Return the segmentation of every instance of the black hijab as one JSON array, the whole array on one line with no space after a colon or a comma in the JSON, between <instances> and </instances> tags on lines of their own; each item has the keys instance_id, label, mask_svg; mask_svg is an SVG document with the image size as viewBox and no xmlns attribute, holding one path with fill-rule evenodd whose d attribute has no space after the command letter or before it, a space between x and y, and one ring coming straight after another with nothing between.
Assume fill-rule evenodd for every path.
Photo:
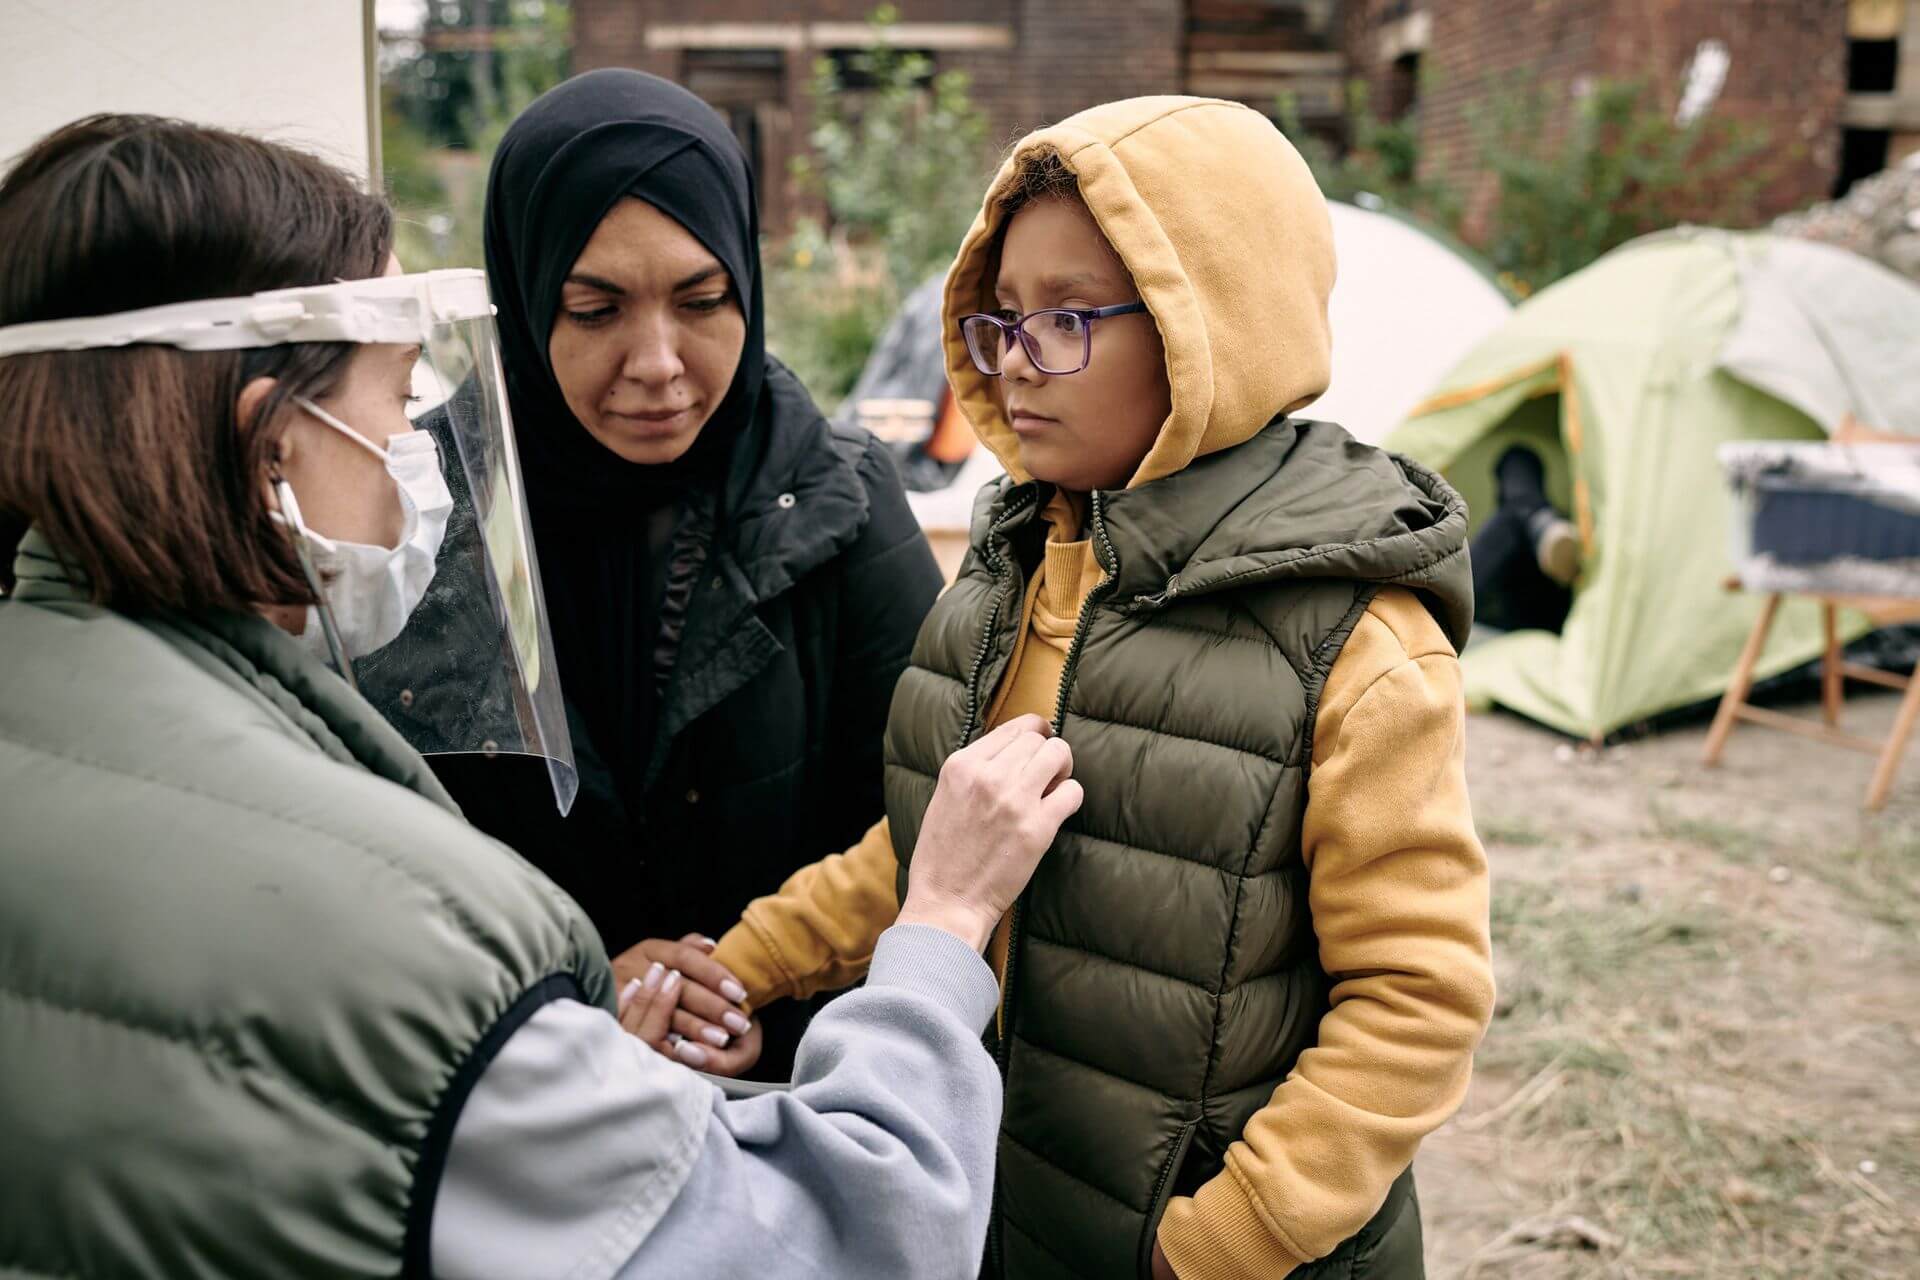
<instances>
[{"instance_id":1,"label":"black hijab","mask_svg":"<svg viewBox=\"0 0 1920 1280\"><path fill-rule=\"evenodd\" d=\"M507 130L492 162L485 213L485 256L520 446L534 499L551 496L553 505L606 504L715 482L733 443L750 426L764 394L765 358L756 201L752 178L736 140L717 112L687 90L659 77L632 70L605 69L576 76L537 99ZM747 321L746 343L733 383L687 457L654 467L623 462L593 439L569 411L551 367L548 346L564 280L604 216L627 196L636 196L677 220L721 262L731 276Z\"/></svg>"},{"instance_id":2,"label":"black hijab","mask_svg":"<svg viewBox=\"0 0 1920 1280\"><path fill-rule=\"evenodd\" d=\"M633 70L607 69L576 76L536 100L508 129L492 163L486 203L485 254L509 395L563 687L622 792L645 770L654 721L656 632L674 530L690 502L709 512L716 530L727 528L727 478L753 466L773 428L773 398L768 390L755 192L745 158L723 119L699 98L669 81ZM568 408L549 361L548 346L565 278L606 213L625 196L639 197L679 222L726 267L746 318L745 346L732 384L688 453L669 465L627 463L595 441Z\"/></svg>"}]
</instances>

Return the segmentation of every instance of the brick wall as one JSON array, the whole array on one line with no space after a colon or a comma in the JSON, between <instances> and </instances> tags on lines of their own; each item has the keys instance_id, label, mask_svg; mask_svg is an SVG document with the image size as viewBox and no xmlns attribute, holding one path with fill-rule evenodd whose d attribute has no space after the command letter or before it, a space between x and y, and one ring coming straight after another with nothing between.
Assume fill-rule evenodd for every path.
<instances>
[{"instance_id":1,"label":"brick wall","mask_svg":"<svg viewBox=\"0 0 1920 1280\"><path fill-rule=\"evenodd\" d=\"M1181 92L1184 57L1185 7L1181 0L1023 0L1015 26L1015 39L1004 85L990 85L976 73L975 83L1007 140L1104 101L1137 95Z\"/></svg>"},{"instance_id":2,"label":"brick wall","mask_svg":"<svg viewBox=\"0 0 1920 1280\"><path fill-rule=\"evenodd\" d=\"M1418 110L1423 172L1448 180L1466 196L1469 237L1483 228L1493 192L1477 158L1495 101L1518 90L1545 89L1550 108L1537 125L1548 138L1564 127L1568 103L1595 77L1642 79L1669 110L1679 101L1688 67L1701 40L1719 39L1731 56L1726 80L1712 110L1766 128L1783 171L1752 211L1754 222L1825 197L1838 169L1839 119L1845 96L1846 0L1352 0L1344 18L1349 62L1377 103L1387 102L1391 65L1381 57L1381 34L1392 20L1425 9L1431 26L1422 66L1425 81Z\"/></svg>"},{"instance_id":3,"label":"brick wall","mask_svg":"<svg viewBox=\"0 0 1920 1280\"><path fill-rule=\"evenodd\" d=\"M1482 171L1477 155L1503 99L1538 88L1545 91L1556 112L1539 123L1549 138L1563 126L1566 103L1600 68L1598 41L1611 19L1605 0L1476 0L1433 5L1431 45L1422 62L1426 79L1421 104L1422 173L1450 180L1464 197L1469 237L1481 230L1494 193L1492 179Z\"/></svg>"},{"instance_id":4,"label":"brick wall","mask_svg":"<svg viewBox=\"0 0 1920 1280\"><path fill-rule=\"evenodd\" d=\"M1847 0L1718 0L1704 5L1685 0L1615 0L1616 18L1600 39L1607 74L1643 78L1664 88L1663 102L1676 105L1690 60L1701 41L1715 38L1726 45L1732 61L1714 112L1765 128L1783 172L1760 198L1753 220L1760 221L1829 197L1839 166L1840 120L1846 96L1847 52Z\"/></svg>"},{"instance_id":5,"label":"brick wall","mask_svg":"<svg viewBox=\"0 0 1920 1280\"><path fill-rule=\"evenodd\" d=\"M1100 102L1135 94L1181 92L1183 77L1187 7L1185 0L974 0L962 9L940 0L896 0L901 23L957 23L1004 27L1011 33L1011 47L934 50L936 66L969 74L975 99L989 116L989 139L997 153L1024 133ZM686 49L649 49L646 31L653 25L861 23L878 0L702 0L697 6L660 0L574 0L574 70L627 65L692 85L699 57ZM778 100L760 114L764 158L762 189L763 220L771 230L786 226L810 201L789 178L790 162L804 145L810 113L807 90L815 48L784 48Z\"/></svg>"},{"instance_id":6,"label":"brick wall","mask_svg":"<svg viewBox=\"0 0 1920 1280\"><path fill-rule=\"evenodd\" d=\"M652 23L683 24L807 22L864 22L883 0L636 0L575 0L576 34L578 30L578 13L583 9L630 11L644 25ZM990 23L1010 21L1024 0L971 0L960 6L949 0L885 0L898 10L901 22L945 22Z\"/></svg>"}]
</instances>

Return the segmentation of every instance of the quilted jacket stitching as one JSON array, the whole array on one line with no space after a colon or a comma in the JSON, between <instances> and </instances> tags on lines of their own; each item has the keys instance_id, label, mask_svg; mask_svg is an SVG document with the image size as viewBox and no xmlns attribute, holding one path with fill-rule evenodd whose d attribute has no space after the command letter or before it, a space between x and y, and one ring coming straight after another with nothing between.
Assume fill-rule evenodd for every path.
<instances>
[{"instance_id":1,"label":"quilted jacket stitching","mask_svg":"<svg viewBox=\"0 0 1920 1280\"><path fill-rule=\"evenodd\" d=\"M162 778L42 744L29 742L10 734L0 733L0 742L10 742L26 750L105 773L130 778L282 824L320 838L377 862L428 893L466 937L484 952L493 950L493 939L438 886L409 868L402 859L358 842L345 835L308 824L289 815L255 805L177 780Z\"/></svg>"},{"instance_id":2,"label":"quilted jacket stitching","mask_svg":"<svg viewBox=\"0 0 1920 1280\"><path fill-rule=\"evenodd\" d=\"M392 1138L381 1135L338 1109L338 1105L304 1087L293 1074L240 1056L232 1047L215 1038L195 1036L141 1023L100 1010L91 1009L1 985L0 996L24 1004L35 1005L104 1025L133 1036L159 1041L168 1047L200 1057L216 1059L256 1080L285 1087L288 1091L320 1108L329 1116L392 1152L399 1150Z\"/></svg>"}]
</instances>

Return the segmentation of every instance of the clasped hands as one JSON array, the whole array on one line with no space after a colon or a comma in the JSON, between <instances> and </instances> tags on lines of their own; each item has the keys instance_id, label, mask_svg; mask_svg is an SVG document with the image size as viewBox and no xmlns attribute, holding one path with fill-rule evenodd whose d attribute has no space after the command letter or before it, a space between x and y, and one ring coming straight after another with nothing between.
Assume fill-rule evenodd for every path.
<instances>
[{"instance_id":1,"label":"clasped hands","mask_svg":"<svg viewBox=\"0 0 1920 1280\"><path fill-rule=\"evenodd\" d=\"M947 758L922 821L897 924L941 928L979 951L1026 884L1063 823L1078 810L1084 797L1080 784L1072 780L1072 752L1040 716L1026 715L1008 721ZM622 1026L666 1056L711 1074L734 1076L752 1068L762 1049L762 1033L746 1004L747 992L736 976L712 958L716 943L703 935L690 934L675 942L649 938L614 960Z\"/></svg>"}]
</instances>

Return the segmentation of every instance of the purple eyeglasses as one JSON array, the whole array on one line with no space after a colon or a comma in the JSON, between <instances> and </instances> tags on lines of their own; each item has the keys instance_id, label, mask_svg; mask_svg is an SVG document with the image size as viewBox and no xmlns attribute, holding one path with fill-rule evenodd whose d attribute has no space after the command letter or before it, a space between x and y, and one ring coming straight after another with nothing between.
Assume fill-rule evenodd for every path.
<instances>
[{"instance_id":1,"label":"purple eyeglasses","mask_svg":"<svg viewBox=\"0 0 1920 1280\"><path fill-rule=\"evenodd\" d=\"M1149 309L1142 301L1097 308L1049 308L1008 319L980 312L961 318L960 328L973 361L980 372L990 377L1001 376L1003 355L1011 351L1016 337L1035 368L1046 375L1071 375L1084 370L1090 360L1093 321L1130 314L1144 313Z\"/></svg>"}]
</instances>

